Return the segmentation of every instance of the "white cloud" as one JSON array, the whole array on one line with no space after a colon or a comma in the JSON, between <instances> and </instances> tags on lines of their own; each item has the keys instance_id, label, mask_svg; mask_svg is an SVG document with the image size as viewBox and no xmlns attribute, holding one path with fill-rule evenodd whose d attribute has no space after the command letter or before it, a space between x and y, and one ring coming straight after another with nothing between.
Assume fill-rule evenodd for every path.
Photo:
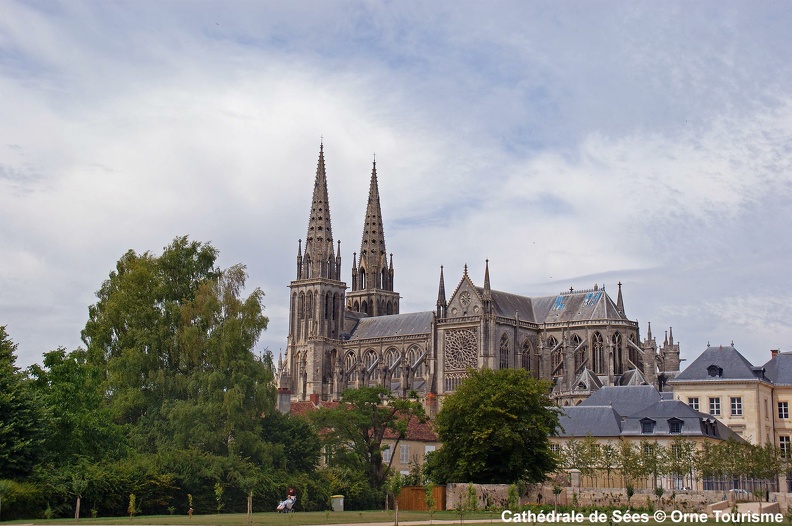
<instances>
[{"instance_id":1,"label":"white cloud","mask_svg":"<svg viewBox=\"0 0 792 526\"><path fill-rule=\"evenodd\" d=\"M2 257L0 265L0 324L7 324L26 365L55 345L76 346L91 296L126 249L157 252L177 234L212 242L221 252L221 264L247 263L251 285L264 288L271 324L261 343L275 350L285 344L288 281L293 278L297 238L304 237L320 135L324 136L335 238L341 239L345 274L359 243L372 158L376 151L386 237L406 310L433 308L440 264L446 265L447 290L453 289L466 262L479 283L488 257L495 288L542 295L605 281L611 292L622 279L629 311L641 320L674 325L677 338L691 343L683 352L697 353L712 330L722 330L757 354L773 341L790 342L782 323L744 297L761 298L785 279L791 244L783 234L790 221L792 110L788 93L792 67L786 57L789 14L776 4L748 8L736 3L667 3L655 6L613 2L608 8L525 2L461 5L356 3L339 8L322 2L291 5L253 4L98 4L69 2L40 6L6 3L0 27L0 212ZM707 312L724 301L733 305L722 320Z\"/></svg>"}]
</instances>

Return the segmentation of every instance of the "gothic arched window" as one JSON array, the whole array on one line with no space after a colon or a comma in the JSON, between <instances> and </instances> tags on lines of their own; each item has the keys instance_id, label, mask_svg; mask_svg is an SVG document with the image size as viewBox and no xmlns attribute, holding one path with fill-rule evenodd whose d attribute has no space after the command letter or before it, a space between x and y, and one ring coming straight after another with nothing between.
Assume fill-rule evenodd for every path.
<instances>
[{"instance_id":1,"label":"gothic arched window","mask_svg":"<svg viewBox=\"0 0 792 526\"><path fill-rule=\"evenodd\" d=\"M561 346L559 346L557 340L552 336L546 340L546 345L551 351L551 363L554 374L557 370L559 371L563 371L563 354Z\"/></svg>"},{"instance_id":2,"label":"gothic arched window","mask_svg":"<svg viewBox=\"0 0 792 526\"><path fill-rule=\"evenodd\" d=\"M612 338L614 362L614 374L621 374L624 372L623 369L622 357L623 347L622 337L620 333L616 331Z\"/></svg>"},{"instance_id":3,"label":"gothic arched window","mask_svg":"<svg viewBox=\"0 0 792 526\"><path fill-rule=\"evenodd\" d=\"M526 370L531 371L531 364L532 366L531 360L532 350L531 346L530 341L526 338L523 343L522 348L522 368Z\"/></svg>"},{"instance_id":4,"label":"gothic arched window","mask_svg":"<svg viewBox=\"0 0 792 526\"><path fill-rule=\"evenodd\" d=\"M357 361L355 355L351 352L344 355L344 375L347 381L355 381L356 367Z\"/></svg>"},{"instance_id":5,"label":"gothic arched window","mask_svg":"<svg viewBox=\"0 0 792 526\"><path fill-rule=\"evenodd\" d=\"M373 350L367 350L364 356L364 364L366 371L367 380L375 380L375 381L379 379L379 371L377 365L378 361L376 352Z\"/></svg>"},{"instance_id":6,"label":"gothic arched window","mask_svg":"<svg viewBox=\"0 0 792 526\"><path fill-rule=\"evenodd\" d=\"M586 359L586 345L581 345L582 341L580 337L576 334L574 334L571 339L572 346L574 350L574 373L577 374L585 363Z\"/></svg>"},{"instance_id":7,"label":"gothic arched window","mask_svg":"<svg viewBox=\"0 0 792 526\"><path fill-rule=\"evenodd\" d=\"M504 333L501 337L500 342L500 369L504 369L509 368L510 364L510 348L508 335Z\"/></svg>"},{"instance_id":8,"label":"gothic arched window","mask_svg":"<svg viewBox=\"0 0 792 526\"><path fill-rule=\"evenodd\" d=\"M422 378L424 375L424 363L423 359L420 363L417 363L419 358L421 357L421 350L418 346L412 345L408 351L406 357L408 364L413 370L414 377L418 378Z\"/></svg>"},{"instance_id":9,"label":"gothic arched window","mask_svg":"<svg viewBox=\"0 0 792 526\"><path fill-rule=\"evenodd\" d=\"M400 379L402 375L401 370L401 364L397 362L399 362L399 352L395 349L392 348L387 351L386 358L386 362L388 370L392 379Z\"/></svg>"},{"instance_id":10,"label":"gothic arched window","mask_svg":"<svg viewBox=\"0 0 792 526\"><path fill-rule=\"evenodd\" d=\"M603 339L602 335L598 332L595 332L592 336L592 345L594 365L594 371L598 374L607 374L607 369Z\"/></svg>"}]
</instances>

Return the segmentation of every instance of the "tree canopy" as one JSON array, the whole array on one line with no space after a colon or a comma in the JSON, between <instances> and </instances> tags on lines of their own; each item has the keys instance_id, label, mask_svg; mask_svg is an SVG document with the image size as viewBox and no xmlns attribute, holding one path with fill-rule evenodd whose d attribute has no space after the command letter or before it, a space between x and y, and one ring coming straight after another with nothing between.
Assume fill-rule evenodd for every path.
<instances>
[{"instance_id":1,"label":"tree canopy","mask_svg":"<svg viewBox=\"0 0 792 526\"><path fill-rule=\"evenodd\" d=\"M556 460L550 449L548 436L555 435L558 424L558 409L554 407L547 395L550 386L547 382L534 379L529 372L519 369L504 369L496 371L486 369L479 371L469 370L469 375L452 394L446 397L435 421L442 447L430 455L427 461L429 475L435 482L512 483L519 481L538 482L544 480L545 474L556 469Z\"/></svg>"},{"instance_id":2,"label":"tree canopy","mask_svg":"<svg viewBox=\"0 0 792 526\"><path fill-rule=\"evenodd\" d=\"M262 453L256 418L273 410L274 398L272 365L269 355L261 359L254 356L253 348L268 321L263 314L263 292L257 288L246 298L240 297L247 278L243 264L222 270L214 266L218 253L214 247L181 237L176 239L157 257L148 252L140 255L132 251L126 253L97 293L98 302L89 308L89 319L82 333L89 363L105 370L104 387L112 414L118 424L131 424L130 444L138 450L154 452L164 448L193 448L219 455L232 454L255 458Z\"/></svg>"},{"instance_id":3,"label":"tree canopy","mask_svg":"<svg viewBox=\"0 0 792 526\"><path fill-rule=\"evenodd\" d=\"M18 477L28 475L32 470L35 462L42 452L43 430L46 426L46 416L34 391L30 387L25 376L16 366L16 346L7 333L5 326L0 326L0 479Z\"/></svg>"},{"instance_id":4,"label":"tree canopy","mask_svg":"<svg viewBox=\"0 0 792 526\"><path fill-rule=\"evenodd\" d=\"M325 430L324 437L325 444L336 456L336 463L347 463L366 471L371 488L381 490L388 477L389 465L383 465L383 449L382 442L388 432L395 439L396 444L406 436L409 418L425 419L422 405L414 400L393 397L389 389L381 386L372 387L364 386L356 389L347 389L342 393L340 402L337 407L320 409L310 416L317 425Z\"/></svg>"}]
</instances>

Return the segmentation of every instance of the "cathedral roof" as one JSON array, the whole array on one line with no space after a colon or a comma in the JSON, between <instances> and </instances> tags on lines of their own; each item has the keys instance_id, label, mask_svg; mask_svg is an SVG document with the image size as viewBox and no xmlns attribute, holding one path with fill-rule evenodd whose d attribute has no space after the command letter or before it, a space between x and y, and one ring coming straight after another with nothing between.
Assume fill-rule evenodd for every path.
<instances>
[{"instance_id":1,"label":"cathedral roof","mask_svg":"<svg viewBox=\"0 0 792 526\"><path fill-rule=\"evenodd\" d=\"M431 324L434 318L434 311L422 312L361 318L351 333L350 340L358 340L383 337L388 337L419 334L427 334L431 332Z\"/></svg>"},{"instance_id":2,"label":"cathedral roof","mask_svg":"<svg viewBox=\"0 0 792 526\"><path fill-rule=\"evenodd\" d=\"M533 307L532 298L504 292L500 291L492 290L491 293L493 307L495 314L499 316L513 318L517 313L522 321L536 322ZM476 289L483 297L484 289L476 286Z\"/></svg>"},{"instance_id":3,"label":"cathedral roof","mask_svg":"<svg viewBox=\"0 0 792 526\"><path fill-rule=\"evenodd\" d=\"M539 323L550 323L607 319L627 320L626 316L619 311L616 305L603 288L578 292L574 291L554 296L536 297L530 297L494 290L490 291L495 315L512 318L518 313L521 320ZM476 287L479 294L483 296L484 288Z\"/></svg>"},{"instance_id":4,"label":"cathedral roof","mask_svg":"<svg viewBox=\"0 0 792 526\"><path fill-rule=\"evenodd\" d=\"M538 323L551 323L573 321L584 321L602 319L628 319L618 309L613 301L603 289L595 289L582 291L573 291L553 296L534 298L534 309Z\"/></svg>"}]
</instances>

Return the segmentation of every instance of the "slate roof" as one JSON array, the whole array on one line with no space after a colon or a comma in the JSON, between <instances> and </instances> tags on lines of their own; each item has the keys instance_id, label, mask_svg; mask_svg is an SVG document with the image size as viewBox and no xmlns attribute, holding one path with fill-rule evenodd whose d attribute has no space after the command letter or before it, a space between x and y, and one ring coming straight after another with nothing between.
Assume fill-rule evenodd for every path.
<instances>
[{"instance_id":1,"label":"slate roof","mask_svg":"<svg viewBox=\"0 0 792 526\"><path fill-rule=\"evenodd\" d=\"M650 439L663 436L706 436L726 440L730 438L743 442L742 438L722 423L711 416L694 410L686 404L678 400L668 398L666 393L661 393L653 386L607 386L599 389L577 406L563 407L559 420L558 437L584 437L588 435L596 437L642 436ZM682 425L680 433L671 433L670 420L678 420ZM651 433L643 433L642 423L648 419L655 423Z\"/></svg>"},{"instance_id":2,"label":"slate roof","mask_svg":"<svg viewBox=\"0 0 792 526\"><path fill-rule=\"evenodd\" d=\"M521 320L538 323L549 323L605 319L629 320L626 316L619 312L614 302L603 289L566 293L560 295L541 297L529 297L495 290L491 290L493 306L496 315L511 318L518 314ZM480 287L475 287L481 297L484 293L484 289Z\"/></svg>"},{"instance_id":3,"label":"slate roof","mask_svg":"<svg viewBox=\"0 0 792 526\"><path fill-rule=\"evenodd\" d=\"M618 381L620 386L637 386L648 385L643 374L639 370L635 369L631 369L622 374Z\"/></svg>"},{"instance_id":4,"label":"slate roof","mask_svg":"<svg viewBox=\"0 0 792 526\"><path fill-rule=\"evenodd\" d=\"M788 352L780 352L763 366L765 369L765 375L773 384L780 385L792 385L792 353Z\"/></svg>"},{"instance_id":5,"label":"slate roof","mask_svg":"<svg viewBox=\"0 0 792 526\"><path fill-rule=\"evenodd\" d=\"M668 436L708 436L725 440L731 438L740 442L745 441L723 423L709 415L696 411L681 400L662 400L627 417L622 424L622 435L642 435L647 437ZM653 433L649 434L642 433L642 422L648 419L655 422ZM682 424L681 433L671 434L669 420L678 420Z\"/></svg>"},{"instance_id":6,"label":"slate roof","mask_svg":"<svg viewBox=\"0 0 792 526\"><path fill-rule=\"evenodd\" d=\"M355 340L393 336L424 334L430 333L432 320L434 315L433 311L422 312L392 315L361 318L353 330L351 331L350 340Z\"/></svg>"},{"instance_id":7,"label":"slate roof","mask_svg":"<svg viewBox=\"0 0 792 526\"><path fill-rule=\"evenodd\" d=\"M579 406L611 406L620 415L627 416L635 413L642 409L656 404L662 398L659 392L654 386L646 385L636 385L632 386L603 386L586 399L579 404Z\"/></svg>"},{"instance_id":8,"label":"slate roof","mask_svg":"<svg viewBox=\"0 0 792 526\"><path fill-rule=\"evenodd\" d=\"M762 376L761 367L755 367L731 345L710 346L683 371L669 382L672 383L689 380L704 381L745 380L768 380ZM710 375L708 368L713 365L722 370L715 376Z\"/></svg>"},{"instance_id":9,"label":"slate roof","mask_svg":"<svg viewBox=\"0 0 792 526\"><path fill-rule=\"evenodd\" d=\"M577 406L563 407L559 419L558 437L584 437L588 434L594 437L615 437L621 434L620 422L622 417L610 406L585 406L581 404Z\"/></svg>"}]
</instances>

